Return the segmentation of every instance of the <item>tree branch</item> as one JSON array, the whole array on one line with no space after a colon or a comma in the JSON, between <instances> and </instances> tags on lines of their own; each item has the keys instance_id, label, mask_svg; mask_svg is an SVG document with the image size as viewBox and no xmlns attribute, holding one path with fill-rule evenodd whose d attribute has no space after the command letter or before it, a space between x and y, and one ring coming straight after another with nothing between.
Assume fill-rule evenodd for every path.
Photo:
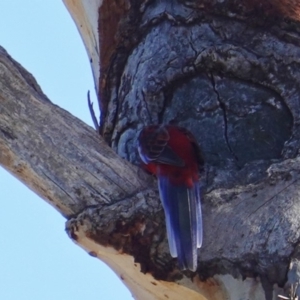
<instances>
[{"instance_id":1,"label":"tree branch","mask_svg":"<svg viewBox=\"0 0 300 300\"><path fill-rule=\"evenodd\" d=\"M62 0L70 14L73 19L76 26L84 43L89 59L91 66L95 84L96 90L99 91L99 86L98 86L100 75L100 50L99 46L98 25L98 10L101 5L102 1L100 0L94 0L86 1L80 0L76 1L68 0Z\"/></svg>"},{"instance_id":2,"label":"tree branch","mask_svg":"<svg viewBox=\"0 0 300 300\"><path fill-rule=\"evenodd\" d=\"M141 274L139 264L134 263L133 257L124 253L135 254L134 244L138 244L137 249L143 241L148 246L153 240L144 234L162 225L162 213L157 194L146 187L154 183L133 165L122 159L109 148L93 129L49 101L32 76L10 57L4 49L0 47L0 164L7 170L68 218L67 230L71 238L88 252L104 261L118 274L135 296L141 299L165 299L165 294L171 299L180 299L189 294L191 299L199 299L199 294L178 284L157 281L149 274ZM163 232L155 238L164 239ZM150 210L151 214L145 222L146 215ZM153 286L157 287L152 291Z\"/></svg>"},{"instance_id":3,"label":"tree branch","mask_svg":"<svg viewBox=\"0 0 300 300\"><path fill-rule=\"evenodd\" d=\"M6 169L61 212L66 217L76 214L87 206L112 203L144 189L146 184L137 173L138 169L115 154L104 142L93 129L67 112L52 104L41 91L34 79L1 48L0 53L0 66L1 70L0 85L0 109L1 113L0 124L0 163Z\"/></svg>"},{"instance_id":4,"label":"tree branch","mask_svg":"<svg viewBox=\"0 0 300 300\"><path fill-rule=\"evenodd\" d=\"M176 261L171 259L166 242L163 215L158 199L156 189L136 168L122 160L109 149L93 130L47 100L32 77L2 51L0 71L0 139L0 163L49 202L68 218L67 229L69 236L93 255L105 260L125 281L136 296L145 299L185 298L193 299L196 290L208 299L219 299L227 295L244 299L252 297L269 299L280 292L274 285L283 286L287 279L288 266L292 260L298 261L300 256L295 250L300 241L299 196L300 161L297 157L300 143L299 124L299 78L298 74L299 40L297 30L285 24L276 24L266 29L259 18L252 24L242 12L240 20L225 13L226 18L207 13L200 8L184 7L185 1L151 1L139 9L138 5L128 6L125 0L119 8L116 1L104 1L97 22L87 13L88 22L83 35L95 36L95 25L99 21L102 50L99 94L103 93L103 132L119 154L134 161L135 143L138 128L149 121L149 111L153 122L175 120L194 129L207 157L207 175L204 179L204 244L199 254L198 275L178 271ZM159 281L149 281L152 276L157 279L177 281L179 285ZM289 285L299 284L299 277L294 276ZM92 1L98 10L101 1ZM140 275L138 262L146 276ZM298 273L295 262L290 269ZM92 23L93 34L87 30ZM116 17L111 19L112 7ZM223 2L221 10L227 7ZM93 41L96 50L99 45Z\"/></svg>"}]
</instances>

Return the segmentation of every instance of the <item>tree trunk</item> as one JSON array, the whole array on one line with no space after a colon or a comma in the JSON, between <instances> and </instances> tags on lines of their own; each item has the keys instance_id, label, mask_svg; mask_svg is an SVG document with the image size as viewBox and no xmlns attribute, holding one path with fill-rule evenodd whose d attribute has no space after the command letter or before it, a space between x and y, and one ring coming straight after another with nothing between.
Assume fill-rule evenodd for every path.
<instances>
[{"instance_id":1,"label":"tree trunk","mask_svg":"<svg viewBox=\"0 0 300 300\"><path fill-rule=\"evenodd\" d=\"M0 56L0 164L16 176L54 206L67 218L67 230L71 238L93 255L103 260L117 272L137 299L277 299L279 295L300 295L297 289L299 282L299 185L300 162L299 153L300 138L299 71L300 44L298 14L300 5L295 1L241 1L227 0L216 2L206 1L160 0L156 1L112 0L77 1L65 0L86 45L99 95L101 112L100 137L90 128L46 99L34 79L1 49ZM206 166L201 178L204 221L204 246L200 249L197 273L178 271L176 259L172 259L168 251L163 214L154 180L119 156L137 164L136 138L143 124L175 123L188 128L194 133L204 153ZM105 144L104 140L119 154L117 155Z\"/></svg>"}]
</instances>

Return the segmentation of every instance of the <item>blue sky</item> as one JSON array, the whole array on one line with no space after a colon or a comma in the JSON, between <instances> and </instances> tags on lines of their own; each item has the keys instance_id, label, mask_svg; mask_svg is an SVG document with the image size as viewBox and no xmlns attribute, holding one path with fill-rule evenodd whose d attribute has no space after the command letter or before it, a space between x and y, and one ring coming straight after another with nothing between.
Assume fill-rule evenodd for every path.
<instances>
[{"instance_id":1,"label":"blue sky","mask_svg":"<svg viewBox=\"0 0 300 300\"><path fill-rule=\"evenodd\" d=\"M133 298L130 293L115 274L100 261L91 257L68 238L64 230L65 222L64 218L48 204L38 197L20 182L0 167L1 204L0 215L0 299L9 300L65 300L100 299L109 300L120 299L125 300ZM34 75L44 92L50 100L92 126L91 120L86 102L86 96L87 90L91 90L91 97L96 102L93 79L87 55L79 34L69 14L60 0L47 1L33 0L29 1L11 0L0 2L0 45L6 49L11 56L30 72Z\"/></svg>"}]
</instances>

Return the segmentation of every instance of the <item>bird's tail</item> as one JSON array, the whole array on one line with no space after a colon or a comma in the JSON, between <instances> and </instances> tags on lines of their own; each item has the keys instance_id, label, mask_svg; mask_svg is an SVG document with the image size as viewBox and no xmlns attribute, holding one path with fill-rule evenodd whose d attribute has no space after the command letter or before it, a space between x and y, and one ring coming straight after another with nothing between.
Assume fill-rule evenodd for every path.
<instances>
[{"instance_id":1,"label":"bird's tail","mask_svg":"<svg viewBox=\"0 0 300 300\"><path fill-rule=\"evenodd\" d=\"M192 188L189 188L184 185L176 185L172 184L167 176L159 176L159 188L160 196L162 200L165 213L168 239L170 251L172 257L178 257L178 261L180 269L188 269L192 271L195 271L197 267L197 248L200 248L202 243L202 219L199 188L199 183L195 182Z\"/></svg>"}]
</instances>

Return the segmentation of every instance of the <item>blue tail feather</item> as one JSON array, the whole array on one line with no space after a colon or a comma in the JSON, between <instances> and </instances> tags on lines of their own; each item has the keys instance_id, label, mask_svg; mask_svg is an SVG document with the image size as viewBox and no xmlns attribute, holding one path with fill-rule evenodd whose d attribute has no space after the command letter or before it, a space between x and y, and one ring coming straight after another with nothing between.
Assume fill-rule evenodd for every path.
<instances>
[{"instance_id":1,"label":"blue tail feather","mask_svg":"<svg viewBox=\"0 0 300 300\"><path fill-rule=\"evenodd\" d=\"M166 217L166 223L169 246L172 257L178 257L179 265L181 269L188 269L195 271L197 267L197 249L202 245L202 220L200 202L199 184L196 182L192 188L188 188L184 185L172 185L168 177L163 176L159 176L159 190Z\"/></svg>"},{"instance_id":2,"label":"blue tail feather","mask_svg":"<svg viewBox=\"0 0 300 300\"><path fill-rule=\"evenodd\" d=\"M200 189L199 184L198 182L194 184L194 190L196 202L196 213L197 221L196 219L197 225L197 248L199 248L202 246L203 236L202 217L201 202L200 193Z\"/></svg>"}]
</instances>

